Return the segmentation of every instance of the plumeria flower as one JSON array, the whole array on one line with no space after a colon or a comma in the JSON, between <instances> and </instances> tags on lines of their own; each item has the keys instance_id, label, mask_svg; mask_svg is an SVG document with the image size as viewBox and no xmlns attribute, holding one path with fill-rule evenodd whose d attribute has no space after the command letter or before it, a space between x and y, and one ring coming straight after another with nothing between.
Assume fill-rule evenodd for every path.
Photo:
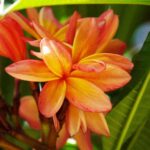
<instances>
[{"instance_id":1,"label":"plumeria flower","mask_svg":"<svg viewBox=\"0 0 150 150\"><path fill-rule=\"evenodd\" d=\"M99 112L106 112L111 110L111 105L110 101L108 97L104 92L112 91L123 86L128 83L131 78L128 72L132 69L133 65L128 59L122 56L117 54L107 53L98 53L98 51L102 51L105 47L111 40L112 36L116 30L118 26L118 17L110 12L105 13L98 19L100 20L104 18L110 19L107 24L106 28L102 28L102 31L107 30L101 35L100 25L96 18L91 18L87 19L81 23L80 27L76 31L74 37L72 35L73 41L73 45L68 45L56 40L45 38L41 39L40 48L43 61L37 60L29 60L21 61L17 63L13 64L6 68L6 71L12 76L23 80L41 82L47 82L44 86L40 94L38 104L40 112L46 117L51 117L56 114L61 107L64 101L65 96L71 104L75 106L84 111ZM109 26L110 20L113 22L113 26ZM110 31L107 33L108 29Z\"/></svg>"},{"instance_id":2,"label":"plumeria flower","mask_svg":"<svg viewBox=\"0 0 150 150\"><path fill-rule=\"evenodd\" d=\"M26 59L27 55L26 54L26 45L23 39L24 35L22 30L19 24L15 21L9 17L5 17L1 20L0 21L0 51L0 55L8 58L15 62L17 61Z\"/></svg>"}]
</instances>

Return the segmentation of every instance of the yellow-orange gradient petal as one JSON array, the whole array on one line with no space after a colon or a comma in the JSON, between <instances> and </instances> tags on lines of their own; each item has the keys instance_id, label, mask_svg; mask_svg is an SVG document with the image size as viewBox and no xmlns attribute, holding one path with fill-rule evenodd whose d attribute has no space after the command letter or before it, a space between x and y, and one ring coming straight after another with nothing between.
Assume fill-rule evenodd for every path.
<instances>
[{"instance_id":1,"label":"yellow-orange gradient petal","mask_svg":"<svg viewBox=\"0 0 150 150\"><path fill-rule=\"evenodd\" d=\"M76 71L72 72L71 76L76 77L78 77L83 78L91 82L97 86L101 89L106 92L115 90L122 87L127 84L130 80L131 78L129 74L125 71L119 67L118 67L114 65L106 65L106 69L103 71L99 73L85 73L80 71Z\"/></svg>"},{"instance_id":2,"label":"yellow-orange gradient petal","mask_svg":"<svg viewBox=\"0 0 150 150\"><path fill-rule=\"evenodd\" d=\"M86 127L84 113L80 110L72 105L69 105L69 107L67 113L66 120L66 124L68 131L70 135L71 136L75 135L79 130L81 126L82 123L83 125L85 130L86 130L85 127L86 129L85 125Z\"/></svg>"},{"instance_id":3,"label":"yellow-orange gradient petal","mask_svg":"<svg viewBox=\"0 0 150 150\"><path fill-rule=\"evenodd\" d=\"M69 53L70 50L71 52L70 48L65 45L64 44L57 41L51 40L47 38L43 38L45 39L42 39L40 47L41 47L41 52L43 56L42 57L45 62L50 70L55 74L61 77L62 76L64 75L62 74L68 74L70 72L71 66L71 57Z\"/></svg>"},{"instance_id":4,"label":"yellow-orange gradient petal","mask_svg":"<svg viewBox=\"0 0 150 150\"><path fill-rule=\"evenodd\" d=\"M86 19L86 20L82 22L78 29L76 31L75 38L73 44L73 48L72 52L73 62L77 62L82 58L95 52L99 41L99 37L100 31L95 18L89 18L91 19Z\"/></svg>"},{"instance_id":5,"label":"yellow-orange gradient petal","mask_svg":"<svg viewBox=\"0 0 150 150\"><path fill-rule=\"evenodd\" d=\"M55 17L51 8L49 7L45 7L41 8L41 9L39 13L39 19L40 25L42 25L50 34L51 35L55 33L61 26L61 25Z\"/></svg>"},{"instance_id":6,"label":"yellow-orange gradient petal","mask_svg":"<svg viewBox=\"0 0 150 150\"><path fill-rule=\"evenodd\" d=\"M99 24L104 20L106 21L105 26L102 33L101 33L99 45L97 49L97 52L101 52L111 40L115 34L117 30L119 22L118 16L114 14L112 10L109 10L105 12L97 19L98 24Z\"/></svg>"},{"instance_id":7,"label":"yellow-orange gradient petal","mask_svg":"<svg viewBox=\"0 0 150 150\"><path fill-rule=\"evenodd\" d=\"M70 102L71 103L77 107L85 111L98 112L105 112L111 110L111 103L107 95L99 88L90 82L86 80L79 78L68 78L67 81L67 92L66 94L67 98Z\"/></svg>"},{"instance_id":8,"label":"yellow-orange gradient petal","mask_svg":"<svg viewBox=\"0 0 150 150\"><path fill-rule=\"evenodd\" d=\"M45 84L40 94L38 104L39 109L41 113L42 114L46 117L51 117L55 115L58 111L62 105L65 97L66 89L66 85L65 81L57 80L55 81L51 81Z\"/></svg>"},{"instance_id":9,"label":"yellow-orange gradient petal","mask_svg":"<svg viewBox=\"0 0 150 150\"><path fill-rule=\"evenodd\" d=\"M10 65L5 69L7 73L14 77L19 79L28 81L43 82L53 80L55 80L59 78L56 76L52 73L51 73L43 61L35 60L24 60L22 61L21 61L14 63Z\"/></svg>"},{"instance_id":10,"label":"yellow-orange gradient petal","mask_svg":"<svg viewBox=\"0 0 150 150\"><path fill-rule=\"evenodd\" d=\"M98 134L102 135L109 136L110 134L107 123L105 119L105 117L103 113L97 113L85 112L85 115L88 128L92 131Z\"/></svg>"},{"instance_id":11,"label":"yellow-orange gradient petal","mask_svg":"<svg viewBox=\"0 0 150 150\"><path fill-rule=\"evenodd\" d=\"M20 117L27 121L32 128L39 130L41 128L41 124L40 122L38 109L34 98L31 96L26 96L22 97L20 101L19 112Z\"/></svg>"},{"instance_id":12,"label":"yellow-orange gradient petal","mask_svg":"<svg viewBox=\"0 0 150 150\"><path fill-rule=\"evenodd\" d=\"M90 131L86 130L88 131L85 133L81 132L83 131L81 129L74 137L77 142L78 146L80 150L93 150L91 139L90 135Z\"/></svg>"},{"instance_id":13,"label":"yellow-orange gradient petal","mask_svg":"<svg viewBox=\"0 0 150 150\"><path fill-rule=\"evenodd\" d=\"M102 61L107 64L112 64L120 67L125 70L129 71L132 70L134 65L133 64L129 59L123 56L117 54L107 53L101 53L97 54L91 55L81 60L80 63L83 63L89 61L93 61L91 60L96 61Z\"/></svg>"},{"instance_id":14,"label":"yellow-orange gradient petal","mask_svg":"<svg viewBox=\"0 0 150 150\"><path fill-rule=\"evenodd\" d=\"M111 40L108 44L102 51L102 52L107 53L111 53L123 55L124 51L125 53L126 46L125 42L122 41L118 39L115 39Z\"/></svg>"}]
</instances>

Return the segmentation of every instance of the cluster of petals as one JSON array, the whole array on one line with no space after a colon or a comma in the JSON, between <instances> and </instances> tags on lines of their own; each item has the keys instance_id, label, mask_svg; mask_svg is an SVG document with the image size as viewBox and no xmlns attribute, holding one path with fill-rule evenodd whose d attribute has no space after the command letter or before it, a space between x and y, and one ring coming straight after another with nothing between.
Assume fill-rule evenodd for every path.
<instances>
[{"instance_id":1,"label":"cluster of petals","mask_svg":"<svg viewBox=\"0 0 150 150\"><path fill-rule=\"evenodd\" d=\"M28 12L29 19L26 18L19 13L12 13L7 16L12 19L22 26L24 30L31 34L35 38L33 41L28 40L30 44L40 47L40 52L31 52L41 60L28 59L16 62L6 68L7 73L16 78L23 80L37 82L43 82L45 83L39 96L38 104L38 109L35 102L35 100L31 97L27 97L21 101L20 114L33 128L40 129L40 121L38 111L39 110L41 114L48 118L53 116L55 124L55 117L65 101L70 102L66 113L66 118L63 127L59 133L60 135L57 141L58 148L63 145L65 140L70 136L74 136L80 146L81 140L88 149L92 149L90 142L90 131L103 135L109 136L109 130L105 118L105 114L111 110L112 106L109 98L106 93L122 87L128 83L131 78L129 74L133 67L133 63L122 55L126 47L125 43L118 39L113 39L118 27L119 20L117 15L112 10L108 10L98 17L80 18L80 15L76 12L72 15L68 21L63 26L58 22L53 15L51 9L46 7L41 9L39 13L34 9L28 9L27 14ZM28 107L29 111L25 111ZM30 115L32 112L33 116Z\"/></svg>"}]
</instances>

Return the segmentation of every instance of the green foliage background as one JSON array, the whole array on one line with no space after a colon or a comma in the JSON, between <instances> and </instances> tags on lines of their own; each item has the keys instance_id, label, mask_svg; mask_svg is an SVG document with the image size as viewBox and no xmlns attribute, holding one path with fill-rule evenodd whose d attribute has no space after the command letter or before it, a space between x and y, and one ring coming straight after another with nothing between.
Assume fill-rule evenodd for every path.
<instances>
[{"instance_id":1,"label":"green foliage background","mask_svg":"<svg viewBox=\"0 0 150 150\"><path fill-rule=\"evenodd\" d=\"M120 25L116 37L124 41L128 44L128 56L132 57L135 65L134 69L132 73L132 80L126 87L111 94L112 102L114 106L112 111L108 114L107 119L110 129L111 133L111 137L109 138L102 137L95 135L92 136L93 144L95 150L150 150L150 129L149 131L150 123L150 62L149 60L150 56L150 34L148 37L141 51L133 57L132 44L133 36L134 31L136 30L138 26L145 22L150 21L150 6L145 6L150 4L149 0L96 0L74 0L70 1L64 0L33 0L32 2L27 0L22 0L11 10L16 10L33 6L51 5L57 18L63 21L72 14L74 10L77 10L83 17L88 16L98 16L102 12L110 8L114 10L119 16L120 20ZM7 100L7 102L11 104L11 102L13 91L13 79L7 75L4 71L5 66L10 65L10 61L4 58L0 58L0 84L1 92ZM29 94L28 85L25 81L22 84L22 95ZM77 149L76 145L67 144L62 150L75 150ZM37 137L39 136L35 131L25 127L26 132L30 135ZM7 5L12 3L15 1L7 0ZM26 146L22 149L31 149ZM142 5L134 5L136 4L144 4ZM126 5L119 5L124 3Z\"/></svg>"}]
</instances>

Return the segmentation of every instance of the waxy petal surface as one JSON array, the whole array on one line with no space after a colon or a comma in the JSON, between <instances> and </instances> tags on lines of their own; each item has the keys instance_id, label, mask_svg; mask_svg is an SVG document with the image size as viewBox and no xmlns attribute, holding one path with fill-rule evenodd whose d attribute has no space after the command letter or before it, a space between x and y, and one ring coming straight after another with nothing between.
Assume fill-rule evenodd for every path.
<instances>
[{"instance_id":1,"label":"waxy petal surface","mask_svg":"<svg viewBox=\"0 0 150 150\"><path fill-rule=\"evenodd\" d=\"M12 64L7 67L6 68L6 72L12 76L19 79L28 81L43 82L53 80L55 80L59 78L52 73L50 71L47 67L43 61L35 60L22 60L24 61L20 61Z\"/></svg>"},{"instance_id":2,"label":"waxy petal surface","mask_svg":"<svg viewBox=\"0 0 150 150\"><path fill-rule=\"evenodd\" d=\"M111 103L109 99L102 90L90 82L86 80L79 78L68 78L67 81L67 91L66 96L67 98L70 102L71 103L77 107L85 111L98 112L105 112L111 110Z\"/></svg>"},{"instance_id":3,"label":"waxy petal surface","mask_svg":"<svg viewBox=\"0 0 150 150\"><path fill-rule=\"evenodd\" d=\"M103 113L97 113L85 112L85 115L88 128L92 131L98 134L108 136L110 135L108 127L106 122L105 117Z\"/></svg>"},{"instance_id":4,"label":"waxy petal surface","mask_svg":"<svg viewBox=\"0 0 150 150\"><path fill-rule=\"evenodd\" d=\"M47 39L49 38L44 38L41 42L41 52L43 56L42 57L45 62L50 70L55 74L61 77L65 74L68 74L70 72L71 68L71 57L69 53L70 49L70 48L63 44L57 41Z\"/></svg>"},{"instance_id":5,"label":"waxy petal surface","mask_svg":"<svg viewBox=\"0 0 150 150\"><path fill-rule=\"evenodd\" d=\"M112 91L122 87L130 81L131 79L130 75L125 71L119 67L118 67L114 65L107 65L105 70L99 73L85 73L80 71L76 71L72 72L71 76L76 77L83 78L91 82L97 86L101 89L106 92Z\"/></svg>"},{"instance_id":6,"label":"waxy petal surface","mask_svg":"<svg viewBox=\"0 0 150 150\"><path fill-rule=\"evenodd\" d=\"M62 105L65 97L66 89L66 85L65 81L57 80L55 81L51 81L45 84L40 94L38 104L39 109L41 113L42 114L46 117L51 117L56 114Z\"/></svg>"},{"instance_id":7,"label":"waxy petal surface","mask_svg":"<svg viewBox=\"0 0 150 150\"><path fill-rule=\"evenodd\" d=\"M39 130L41 128L41 124L40 122L38 109L34 98L31 96L25 96L21 98L20 103L19 110L19 114L21 117L22 118L26 120L32 128Z\"/></svg>"}]
</instances>

